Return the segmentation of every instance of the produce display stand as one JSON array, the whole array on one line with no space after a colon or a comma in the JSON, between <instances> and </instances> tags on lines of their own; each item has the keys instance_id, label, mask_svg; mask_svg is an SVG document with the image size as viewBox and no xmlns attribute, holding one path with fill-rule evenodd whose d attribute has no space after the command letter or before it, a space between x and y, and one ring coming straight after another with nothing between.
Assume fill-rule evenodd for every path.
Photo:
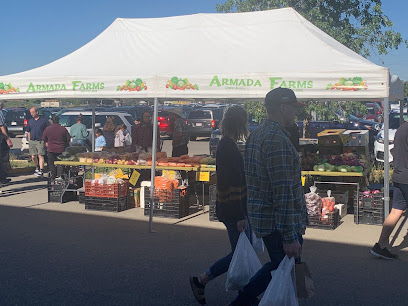
<instances>
[{"instance_id":1,"label":"produce display stand","mask_svg":"<svg viewBox=\"0 0 408 306\"><path fill-rule=\"evenodd\" d=\"M209 177L211 173L216 171L216 167L208 167L204 166L196 167L180 167L160 166L156 166L154 170L159 171L166 170L173 171L196 172L196 182L201 183L203 190L203 202L202 209L204 209L204 192L205 184L209 181ZM128 170L151 170L152 166L144 165L126 165L118 164L96 163L77 162L69 161L58 161L54 164L70 167L68 168L80 166L96 168L114 168Z\"/></svg>"}]
</instances>

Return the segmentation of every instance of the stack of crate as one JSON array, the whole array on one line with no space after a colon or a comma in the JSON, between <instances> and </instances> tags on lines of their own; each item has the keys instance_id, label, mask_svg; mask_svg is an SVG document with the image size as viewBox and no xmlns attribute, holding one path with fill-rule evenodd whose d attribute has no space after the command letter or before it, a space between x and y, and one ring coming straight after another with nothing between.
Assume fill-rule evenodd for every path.
<instances>
[{"instance_id":1,"label":"stack of crate","mask_svg":"<svg viewBox=\"0 0 408 306\"><path fill-rule=\"evenodd\" d=\"M369 156L369 131L367 130L348 130L343 133L350 136L350 140L344 144L343 151L345 153L351 152L352 153L358 154L362 156L365 156L368 160Z\"/></svg>"},{"instance_id":2,"label":"stack of crate","mask_svg":"<svg viewBox=\"0 0 408 306\"><path fill-rule=\"evenodd\" d=\"M351 135L343 133L347 131L344 129L328 129L318 133L318 139L319 155L323 156L326 155L339 155L343 153L343 145L351 139Z\"/></svg>"}]
</instances>

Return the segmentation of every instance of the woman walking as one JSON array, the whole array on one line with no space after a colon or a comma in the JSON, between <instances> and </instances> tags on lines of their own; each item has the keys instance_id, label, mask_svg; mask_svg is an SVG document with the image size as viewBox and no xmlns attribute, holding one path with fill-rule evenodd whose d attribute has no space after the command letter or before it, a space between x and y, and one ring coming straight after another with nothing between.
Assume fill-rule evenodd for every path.
<instances>
[{"instance_id":1,"label":"woman walking","mask_svg":"<svg viewBox=\"0 0 408 306\"><path fill-rule=\"evenodd\" d=\"M217 192L216 199L216 211L217 217L226 227L231 247L231 252L227 255L216 262L206 271L196 277L190 277L190 284L194 295L197 301L201 304L205 304L205 286L213 279L227 272L240 234L247 229L247 208L246 184L243 159L236 142L241 139L245 139L248 133L247 128L247 113L243 107L239 106L232 106L227 109L221 124L221 134L223 136L218 145L216 155Z\"/></svg>"}]
</instances>

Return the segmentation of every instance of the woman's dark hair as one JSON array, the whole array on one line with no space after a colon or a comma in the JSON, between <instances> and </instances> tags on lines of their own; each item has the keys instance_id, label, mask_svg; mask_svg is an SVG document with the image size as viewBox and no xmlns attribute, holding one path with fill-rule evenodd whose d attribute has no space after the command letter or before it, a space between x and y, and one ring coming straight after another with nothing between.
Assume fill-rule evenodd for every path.
<instances>
[{"instance_id":1,"label":"woman's dark hair","mask_svg":"<svg viewBox=\"0 0 408 306\"><path fill-rule=\"evenodd\" d=\"M226 136L230 138L235 141L242 139L243 141L247 137L248 133L247 126L248 118L246 110L243 107L236 105L228 107L225 111L223 118L220 125L220 128L222 136Z\"/></svg>"},{"instance_id":2,"label":"woman's dark hair","mask_svg":"<svg viewBox=\"0 0 408 306\"><path fill-rule=\"evenodd\" d=\"M58 125L59 121L59 117L54 114L55 115L52 115L51 119L53 123L57 123Z\"/></svg>"},{"instance_id":3,"label":"woman's dark hair","mask_svg":"<svg viewBox=\"0 0 408 306\"><path fill-rule=\"evenodd\" d=\"M97 129L95 132L95 134L103 135L103 133L102 129Z\"/></svg>"},{"instance_id":4,"label":"woman's dark hair","mask_svg":"<svg viewBox=\"0 0 408 306\"><path fill-rule=\"evenodd\" d=\"M104 131L115 131L116 125L115 127L114 117L108 117L104 125L103 130Z\"/></svg>"},{"instance_id":5,"label":"woman's dark hair","mask_svg":"<svg viewBox=\"0 0 408 306\"><path fill-rule=\"evenodd\" d=\"M80 113L78 117L76 118L77 122L78 122L82 123L83 121L83 117L81 113Z\"/></svg>"}]
</instances>

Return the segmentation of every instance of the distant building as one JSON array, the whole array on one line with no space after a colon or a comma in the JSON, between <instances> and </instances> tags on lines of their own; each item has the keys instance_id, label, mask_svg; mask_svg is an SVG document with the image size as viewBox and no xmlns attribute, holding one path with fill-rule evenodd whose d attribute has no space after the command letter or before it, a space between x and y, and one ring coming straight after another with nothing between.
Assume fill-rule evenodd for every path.
<instances>
[{"instance_id":1,"label":"distant building","mask_svg":"<svg viewBox=\"0 0 408 306\"><path fill-rule=\"evenodd\" d=\"M61 101L57 100L48 100L41 102L41 107L59 107L63 106L63 103Z\"/></svg>"}]
</instances>

